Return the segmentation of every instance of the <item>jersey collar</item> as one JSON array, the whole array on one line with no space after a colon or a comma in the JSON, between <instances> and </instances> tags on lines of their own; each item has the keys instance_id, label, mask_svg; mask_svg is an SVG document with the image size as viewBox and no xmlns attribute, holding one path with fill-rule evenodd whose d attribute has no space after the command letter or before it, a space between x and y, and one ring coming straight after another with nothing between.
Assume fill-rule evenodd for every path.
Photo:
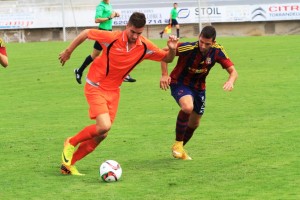
<instances>
[{"instance_id":1,"label":"jersey collar","mask_svg":"<svg viewBox=\"0 0 300 200\"><path fill-rule=\"evenodd\" d=\"M122 34L122 42L123 40L124 44L127 44L128 40L127 36L126 35L126 31L124 30ZM136 40L136 45L142 45L141 36Z\"/></svg>"}]
</instances>

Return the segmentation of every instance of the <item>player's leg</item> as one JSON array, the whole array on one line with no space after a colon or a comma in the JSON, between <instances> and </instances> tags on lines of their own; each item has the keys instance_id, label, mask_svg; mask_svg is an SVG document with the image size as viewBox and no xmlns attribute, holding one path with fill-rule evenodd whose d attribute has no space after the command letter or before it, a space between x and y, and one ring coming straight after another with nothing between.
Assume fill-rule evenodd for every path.
<instances>
[{"instance_id":1,"label":"player's leg","mask_svg":"<svg viewBox=\"0 0 300 200\"><path fill-rule=\"evenodd\" d=\"M176 141L183 141L185 131L187 127L190 116L193 110L193 97L190 95L185 95L179 99L179 104L181 109L178 114L176 124Z\"/></svg>"},{"instance_id":2,"label":"player's leg","mask_svg":"<svg viewBox=\"0 0 300 200\"><path fill-rule=\"evenodd\" d=\"M77 150L74 152L72 160L71 165L75 165L75 163L83 158L87 155L89 154L96 149L97 146L107 137L107 133L106 133L99 136L93 138L89 140L85 141L81 143L80 144Z\"/></svg>"},{"instance_id":3,"label":"player's leg","mask_svg":"<svg viewBox=\"0 0 300 200\"><path fill-rule=\"evenodd\" d=\"M192 92L189 87L187 87L183 85L175 84L171 84L170 86L172 95L181 108L178 114L176 122L176 127L175 131L176 135L175 142L172 147L172 153L175 158L182 158L183 152L184 154L183 144L184 136L188 123L191 112L192 114L193 108L193 99Z\"/></svg>"},{"instance_id":4,"label":"player's leg","mask_svg":"<svg viewBox=\"0 0 300 200\"><path fill-rule=\"evenodd\" d=\"M199 125L201 117L202 116L196 113L197 112L192 112L189 118L188 124L184 134L183 142L183 146L190 140L193 135L194 131L196 130ZM192 160L192 158L188 155L186 150L184 150L182 155L181 159L186 160Z\"/></svg>"},{"instance_id":5,"label":"player's leg","mask_svg":"<svg viewBox=\"0 0 300 200\"><path fill-rule=\"evenodd\" d=\"M86 58L80 67L81 68L78 68L74 70L76 80L80 85L81 83L81 81L82 75L86 67L92 63L95 58L100 55L100 54L102 50L102 48L100 44L96 41L94 44L94 48L92 53L88 56Z\"/></svg>"},{"instance_id":6,"label":"player's leg","mask_svg":"<svg viewBox=\"0 0 300 200\"><path fill-rule=\"evenodd\" d=\"M187 128L184 135L183 145L187 145L185 144L190 140L193 135L195 130L197 129L200 124L200 120L202 116L203 115L196 114L198 113L193 112L190 117Z\"/></svg>"},{"instance_id":7,"label":"player's leg","mask_svg":"<svg viewBox=\"0 0 300 200\"><path fill-rule=\"evenodd\" d=\"M176 27L177 38L180 38L180 27L178 23L175 27Z\"/></svg>"},{"instance_id":8,"label":"player's leg","mask_svg":"<svg viewBox=\"0 0 300 200\"><path fill-rule=\"evenodd\" d=\"M105 134L103 134L94 138L87 140L81 143L80 144L76 151L74 152L70 166L66 166L65 164L62 164L61 168L61 172L62 174L81 175L85 175L78 171L75 165L75 163L83 158L87 155L89 154L96 149L96 148L100 143L102 141L106 138L107 134L106 132Z\"/></svg>"},{"instance_id":9,"label":"player's leg","mask_svg":"<svg viewBox=\"0 0 300 200\"><path fill-rule=\"evenodd\" d=\"M97 123L87 126L74 136L68 139L65 146L71 146L70 149L73 147L75 148L78 144L83 142L103 135L107 133L110 129L112 124L112 120L110 114L110 106L109 101L111 97L109 95L117 98L119 97L119 93L115 94L113 93L107 94L102 90L89 84L85 84L85 94L87 101L89 105L89 114L91 119L95 119ZM67 159L68 163L63 161L63 163L70 166L74 151L70 150L71 153L65 152L68 154ZM118 103L118 98L116 102ZM114 117L114 115L111 116Z\"/></svg>"},{"instance_id":10,"label":"player's leg","mask_svg":"<svg viewBox=\"0 0 300 200\"><path fill-rule=\"evenodd\" d=\"M183 142L183 145L187 145L185 144L191 139L193 135L195 130L199 127L201 118L204 113L205 107L205 100L206 98L205 91L194 91L193 89L193 91L194 103L193 101L194 106L193 111L190 116L189 119L187 127L185 131ZM184 151L182 158L182 159L187 160L191 160L192 158L188 155L186 151Z\"/></svg>"},{"instance_id":11,"label":"player's leg","mask_svg":"<svg viewBox=\"0 0 300 200\"><path fill-rule=\"evenodd\" d=\"M96 119L96 124L93 124L86 127L74 136L67 139L64 145L64 148L62 154L62 164L61 171L63 174L82 175L78 171L74 165L73 158L76 152L77 158L76 156L75 163L79 159L84 157L90 153L97 147L100 142L99 138L101 138L101 141L105 139L109 130L110 130L111 124L110 118L108 113L100 114ZM74 153L75 148L79 144L81 144L75 153ZM92 139L96 138L95 140ZM68 172L70 173L65 173Z\"/></svg>"},{"instance_id":12,"label":"player's leg","mask_svg":"<svg viewBox=\"0 0 300 200\"><path fill-rule=\"evenodd\" d=\"M194 112L192 112L192 114L190 116L187 127L185 131L183 142L183 145L187 145L185 144L190 140L193 135L194 131L197 129L200 124L200 120L202 116L203 115L200 115Z\"/></svg>"},{"instance_id":13,"label":"player's leg","mask_svg":"<svg viewBox=\"0 0 300 200\"><path fill-rule=\"evenodd\" d=\"M193 94L194 100L193 105L194 103L194 108L192 113L189 119L188 125L185 133L183 146L184 145L190 140L193 135L194 131L197 129L200 124L200 120L205 110L206 93L205 89L204 91L195 91L194 89Z\"/></svg>"},{"instance_id":14,"label":"player's leg","mask_svg":"<svg viewBox=\"0 0 300 200\"><path fill-rule=\"evenodd\" d=\"M75 147L79 144L85 141L95 138L99 137L104 138L101 140L104 140L106 138L107 134L111 127L111 121L108 111L107 113L99 114L96 119L96 124L93 124L88 126L83 129L77 134L69 139L69 143L73 146Z\"/></svg>"},{"instance_id":15,"label":"player's leg","mask_svg":"<svg viewBox=\"0 0 300 200\"><path fill-rule=\"evenodd\" d=\"M184 139L187 127L188 127L188 122L190 117L193 110L193 96L189 95L184 95L186 96L181 97L179 101L179 106L180 104L181 109L178 114L176 124L176 140L172 148L172 153L175 158L179 158L185 160L191 160L191 159L187 154L183 147Z\"/></svg>"},{"instance_id":16,"label":"player's leg","mask_svg":"<svg viewBox=\"0 0 300 200\"><path fill-rule=\"evenodd\" d=\"M163 36L165 29L163 29L160 33L159 31L160 37L161 38L163 38Z\"/></svg>"},{"instance_id":17,"label":"player's leg","mask_svg":"<svg viewBox=\"0 0 300 200\"><path fill-rule=\"evenodd\" d=\"M62 155L62 158L64 167L70 170L74 163L78 160L84 157L93 151L99 144L102 141L107 137L107 133L110 129L115 117L117 110L119 99L119 90L113 91L105 92L98 88L87 84L85 86L85 94L90 108L89 110L91 119L95 119L97 123L86 127L73 137L67 139ZM77 149L76 153L78 156L73 162L74 150L79 143L84 145ZM79 175L77 174L70 173L73 175Z\"/></svg>"}]
</instances>

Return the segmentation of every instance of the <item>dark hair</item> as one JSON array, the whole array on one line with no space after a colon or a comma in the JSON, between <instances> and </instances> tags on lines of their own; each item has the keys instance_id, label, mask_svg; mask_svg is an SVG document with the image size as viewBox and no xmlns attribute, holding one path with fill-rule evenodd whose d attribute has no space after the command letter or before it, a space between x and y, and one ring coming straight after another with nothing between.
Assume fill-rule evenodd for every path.
<instances>
[{"instance_id":1,"label":"dark hair","mask_svg":"<svg viewBox=\"0 0 300 200\"><path fill-rule=\"evenodd\" d=\"M200 34L200 36L201 36L208 39L212 38L212 41L215 41L216 37L216 31L214 27L212 26L205 26L202 30Z\"/></svg>"},{"instance_id":2,"label":"dark hair","mask_svg":"<svg viewBox=\"0 0 300 200\"><path fill-rule=\"evenodd\" d=\"M133 26L137 28L141 28L145 26L146 22L146 18L144 14L145 13L135 12L134 13L133 12L131 16L130 16L128 24Z\"/></svg>"}]
</instances>

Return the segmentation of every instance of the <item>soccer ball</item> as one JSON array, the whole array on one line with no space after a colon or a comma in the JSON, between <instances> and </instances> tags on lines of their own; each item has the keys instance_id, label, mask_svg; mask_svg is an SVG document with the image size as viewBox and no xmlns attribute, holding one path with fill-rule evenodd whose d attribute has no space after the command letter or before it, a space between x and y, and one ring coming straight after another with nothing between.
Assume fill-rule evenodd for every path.
<instances>
[{"instance_id":1,"label":"soccer ball","mask_svg":"<svg viewBox=\"0 0 300 200\"><path fill-rule=\"evenodd\" d=\"M101 164L99 170L101 179L106 182L113 182L118 181L121 177L122 173L122 169L119 163L113 160L107 160Z\"/></svg>"}]
</instances>

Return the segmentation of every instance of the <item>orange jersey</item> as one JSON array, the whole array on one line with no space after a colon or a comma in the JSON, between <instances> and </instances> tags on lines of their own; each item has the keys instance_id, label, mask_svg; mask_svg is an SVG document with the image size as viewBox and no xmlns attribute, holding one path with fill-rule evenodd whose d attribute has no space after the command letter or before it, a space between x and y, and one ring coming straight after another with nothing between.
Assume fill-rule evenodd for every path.
<instances>
[{"instance_id":1,"label":"orange jersey","mask_svg":"<svg viewBox=\"0 0 300 200\"><path fill-rule=\"evenodd\" d=\"M134 47L128 50L127 45L128 40L125 31L113 31L111 32L93 29L88 31L88 38L99 42L99 43L103 48L102 54L95 59L92 64L89 70L87 77L90 81L100 85L100 87L106 90L114 90L118 88L122 84L123 80L128 73L139 63L143 60L146 59L157 61L161 61L167 54L167 52L159 48L149 40L142 36L138 38Z\"/></svg>"}]
</instances>

